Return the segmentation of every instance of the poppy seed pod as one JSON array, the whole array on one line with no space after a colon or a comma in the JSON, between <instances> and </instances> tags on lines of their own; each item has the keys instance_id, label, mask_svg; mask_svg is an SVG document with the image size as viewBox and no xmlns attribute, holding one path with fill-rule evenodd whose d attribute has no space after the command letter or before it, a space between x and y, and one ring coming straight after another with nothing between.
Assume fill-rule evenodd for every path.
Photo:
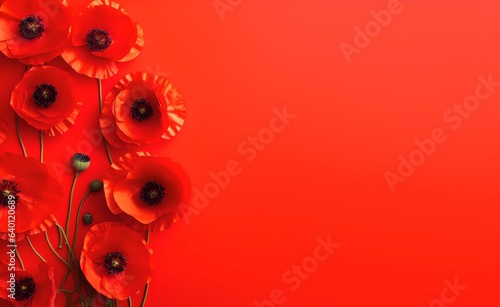
<instances>
[{"instance_id":1,"label":"poppy seed pod","mask_svg":"<svg viewBox=\"0 0 500 307\"><path fill-rule=\"evenodd\" d=\"M82 153L77 153L73 155L72 164L73 169L74 169L76 173L82 172L88 169L90 165L90 158L89 156Z\"/></svg>"}]
</instances>

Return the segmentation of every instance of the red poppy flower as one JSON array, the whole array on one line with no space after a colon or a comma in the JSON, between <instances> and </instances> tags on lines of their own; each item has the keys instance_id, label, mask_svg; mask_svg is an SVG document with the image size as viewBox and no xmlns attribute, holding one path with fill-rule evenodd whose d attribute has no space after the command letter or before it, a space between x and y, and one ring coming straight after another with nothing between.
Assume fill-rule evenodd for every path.
<instances>
[{"instance_id":1,"label":"red poppy flower","mask_svg":"<svg viewBox=\"0 0 500 307\"><path fill-rule=\"evenodd\" d=\"M35 277L28 272L18 269L14 271L9 271L6 264L2 264L0 283L2 285L0 291L0 297L10 303L15 307L54 307L57 289L55 285L54 274L54 269L43 262L39 267L38 273ZM12 273L16 274L13 276L9 275Z\"/></svg>"},{"instance_id":2,"label":"red poppy flower","mask_svg":"<svg viewBox=\"0 0 500 307\"><path fill-rule=\"evenodd\" d=\"M75 20L71 28L71 44L73 45L63 52L62 57L77 72L88 76L92 78L106 79L114 75L118 70L115 62L127 62L137 57L144 46L144 36L142 28L130 18L121 6L117 3L107 0L95 0L90 3L85 11L79 14Z\"/></svg>"},{"instance_id":3,"label":"red poppy flower","mask_svg":"<svg viewBox=\"0 0 500 307\"><path fill-rule=\"evenodd\" d=\"M156 143L162 140L169 140L179 132L183 125L186 114L186 108L182 96L168 80L162 77L146 73L136 72L122 78L106 97L100 121L101 130L107 141L114 147L132 148L139 145Z\"/></svg>"},{"instance_id":4,"label":"red poppy flower","mask_svg":"<svg viewBox=\"0 0 500 307\"><path fill-rule=\"evenodd\" d=\"M25 64L39 65L51 60L60 54L67 47L69 40L70 15L67 2L63 0L40 1L26 0L5 0L0 8L0 51L10 58L16 59Z\"/></svg>"},{"instance_id":5,"label":"red poppy flower","mask_svg":"<svg viewBox=\"0 0 500 307\"><path fill-rule=\"evenodd\" d=\"M0 152L0 239L6 240L10 238L9 234L8 221L9 211L15 210L15 240L23 240L28 235L33 235L41 232L53 225L54 221L53 213L64 202L64 198L61 185L52 177L48 173L47 167L34 158L26 158L21 155L5 152Z\"/></svg>"},{"instance_id":6,"label":"red poppy flower","mask_svg":"<svg viewBox=\"0 0 500 307\"><path fill-rule=\"evenodd\" d=\"M1 145L7 136L7 126L4 121L0 117L0 143Z\"/></svg>"},{"instance_id":7,"label":"red poppy flower","mask_svg":"<svg viewBox=\"0 0 500 307\"><path fill-rule=\"evenodd\" d=\"M26 73L21 81L15 88L11 96L11 105L15 112L30 125L38 129L51 136L64 133L72 127L82 106L82 102L76 99L73 90L75 88L74 83L71 77L67 72L52 66L42 66L38 67L34 67Z\"/></svg>"},{"instance_id":8,"label":"red poppy flower","mask_svg":"<svg viewBox=\"0 0 500 307\"><path fill-rule=\"evenodd\" d=\"M114 222L105 222L93 226L85 236L83 248L80 258L80 266L86 278L93 287L100 293L109 298L121 300L125 299L137 293L144 287L145 283L150 281L152 272L151 261L151 257L152 251L149 246L136 231L126 226L122 223Z\"/></svg>"},{"instance_id":9,"label":"red poppy flower","mask_svg":"<svg viewBox=\"0 0 500 307\"><path fill-rule=\"evenodd\" d=\"M179 219L178 212L179 205L187 203L191 192L191 185L187 175L180 165L166 158L150 156L145 153L134 153L118 159L104 175L104 188L107 205L112 213L120 216L127 225L140 230L162 231L170 227L171 223Z\"/></svg>"}]
</instances>

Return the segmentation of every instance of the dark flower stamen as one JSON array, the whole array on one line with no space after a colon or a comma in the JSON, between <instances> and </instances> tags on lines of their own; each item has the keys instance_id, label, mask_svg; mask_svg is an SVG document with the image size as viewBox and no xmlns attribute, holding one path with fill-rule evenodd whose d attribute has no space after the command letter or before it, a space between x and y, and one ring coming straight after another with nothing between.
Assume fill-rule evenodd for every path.
<instances>
[{"instance_id":1,"label":"dark flower stamen","mask_svg":"<svg viewBox=\"0 0 500 307\"><path fill-rule=\"evenodd\" d=\"M91 159L90 158L88 155L81 153L77 153L73 155L73 160L78 160L80 162L90 162Z\"/></svg>"},{"instance_id":2,"label":"dark flower stamen","mask_svg":"<svg viewBox=\"0 0 500 307\"><path fill-rule=\"evenodd\" d=\"M33 278L29 277L23 277L16 281L15 284L15 300L17 301L21 301L29 299L33 296L36 289L36 285Z\"/></svg>"},{"instance_id":3,"label":"dark flower stamen","mask_svg":"<svg viewBox=\"0 0 500 307\"><path fill-rule=\"evenodd\" d=\"M20 192L17 188L17 184L14 180L10 180L2 179L1 183L0 184L0 192L1 190L0 199L1 206L4 207L8 206L9 200L9 195L10 195L14 196L14 200L16 204L18 200L18 195Z\"/></svg>"},{"instance_id":4,"label":"dark flower stamen","mask_svg":"<svg viewBox=\"0 0 500 307\"><path fill-rule=\"evenodd\" d=\"M121 252L110 252L105 256L104 263L104 268L107 270L108 274L113 275L118 274L124 271L127 264L126 259Z\"/></svg>"},{"instance_id":5,"label":"dark flower stamen","mask_svg":"<svg viewBox=\"0 0 500 307\"><path fill-rule=\"evenodd\" d=\"M44 84L38 85L37 84L35 91L32 96L34 100L36 105L40 107L46 108L52 105L56 100L58 93L54 86L53 85L42 83Z\"/></svg>"},{"instance_id":6,"label":"dark flower stamen","mask_svg":"<svg viewBox=\"0 0 500 307\"><path fill-rule=\"evenodd\" d=\"M107 31L95 28L91 30L90 30L87 35L87 44L92 52L102 52L108 48L112 43L112 41Z\"/></svg>"},{"instance_id":7,"label":"dark flower stamen","mask_svg":"<svg viewBox=\"0 0 500 307\"><path fill-rule=\"evenodd\" d=\"M165 188L159 183L155 181L150 181L145 184L141 189L140 195L140 199L150 206L154 206L159 205L165 196Z\"/></svg>"},{"instance_id":8,"label":"dark flower stamen","mask_svg":"<svg viewBox=\"0 0 500 307\"><path fill-rule=\"evenodd\" d=\"M42 20L39 16L31 15L19 22L19 32L23 38L31 40L36 38L40 38L45 30L44 29L44 23L43 25Z\"/></svg>"},{"instance_id":9,"label":"dark flower stamen","mask_svg":"<svg viewBox=\"0 0 500 307\"><path fill-rule=\"evenodd\" d=\"M154 115L154 111L153 108L150 103L149 103L144 99L141 99L137 100L132 104L131 109L132 118L139 121L144 121L148 120Z\"/></svg>"}]
</instances>

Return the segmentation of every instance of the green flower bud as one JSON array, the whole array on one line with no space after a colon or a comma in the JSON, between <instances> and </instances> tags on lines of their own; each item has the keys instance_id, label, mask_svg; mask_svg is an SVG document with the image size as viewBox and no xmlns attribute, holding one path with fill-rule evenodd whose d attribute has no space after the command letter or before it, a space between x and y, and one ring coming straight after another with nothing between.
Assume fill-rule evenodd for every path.
<instances>
[{"instance_id":1,"label":"green flower bud","mask_svg":"<svg viewBox=\"0 0 500 307\"><path fill-rule=\"evenodd\" d=\"M93 180L90 184L90 190L93 192L97 192L103 189L103 182L99 180Z\"/></svg>"},{"instance_id":2,"label":"green flower bud","mask_svg":"<svg viewBox=\"0 0 500 307\"><path fill-rule=\"evenodd\" d=\"M76 173L82 172L88 169L90 165L90 158L89 156L82 153L75 153L72 160L72 166Z\"/></svg>"}]
</instances>

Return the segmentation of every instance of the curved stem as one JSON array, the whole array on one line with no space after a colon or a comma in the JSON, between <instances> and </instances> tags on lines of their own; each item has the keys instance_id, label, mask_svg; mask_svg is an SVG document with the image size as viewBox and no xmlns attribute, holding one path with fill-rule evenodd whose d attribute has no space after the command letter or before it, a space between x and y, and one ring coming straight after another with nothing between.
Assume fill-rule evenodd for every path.
<instances>
[{"instance_id":1,"label":"curved stem","mask_svg":"<svg viewBox=\"0 0 500 307\"><path fill-rule=\"evenodd\" d=\"M102 115L103 105L103 98L102 87L102 83L101 79L97 79L98 83L99 104L100 115L101 113ZM113 164L113 160L110 152L108 144L105 138L103 136L103 142L106 152L108 159L110 164Z\"/></svg>"},{"instance_id":2,"label":"curved stem","mask_svg":"<svg viewBox=\"0 0 500 307\"><path fill-rule=\"evenodd\" d=\"M69 293L64 292L64 293L66 297L66 307L71 307L72 301L72 295Z\"/></svg>"},{"instance_id":3,"label":"curved stem","mask_svg":"<svg viewBox=\"0 0 500 307\"><path fill-rule=\"evenodd\" d=\"M41 257L41 254L35 249L30 240L29 237L26 237L26 241L27 241L30 247L37 256L45 263L46 263L46 261L42 255Z\"/></svg>"},{"instance_id":4,"label":"curved stem","mask_svg":"<svg viewBox=\"0 0 500 307\"><path fill-rule=\"evenodd\" d=\"M65 240L65 244L67 245L68 249L68 251L71 255L73 262L75 262L76 265L78 262L71 247L69 243L68 237L66 235L64 231L62 232ZM60 226L57 222L55 225L62 230L62 226Z\"/></svg>"},{"instance_id":5,"label":"curved stem","mask_svg":"<svg viewBox=\"0 0 500 307\"><path fill-rule=\"evenodd\" d=\"M79 298L73 305L74 306L79 306L77 305L78 303L82 304L80 305L81 307L85 307L88 306L88 302L84 299L83 298Z\"/></svg>"},{"instance_id":6,"label":"curved stem","mask_svg":"<svg viewBox=\"0 0 500 307\"><path fill-rule=\"evenodd\" d=\"M71 256L72 260L75 265L75 270L80 278L85 281L85 277L79 266L79 263L75 255L73 250L71 248L68 238L64 232L63 230L62 233L65 240L65 244L67 245L69 253ZM62 230L62 226L57 223L55 223L56 227L57 227ZM81 285L82 284L76 286L78 286L79 289Z\"/></svg>"},{"instance_id":7,"label":"curved stem","mask_svg":"<svg viewBox=\"0 0 500 307\"><path fill-rule=\"evenodd\" d=\"M15 252L20 264L21 269L24 270L25 270L25 267L21 257L18 250L17 245L15 248Z\"/></svg>"},{"instance_id":8,"label":"curved stem","mask_svg":"<svg viewBox=\"0 0 500 307\"><path fill-rule=\"evenodd\" d=\"M66 220L66 224L64 232L65 237L66 236L68 235L70 219L71 215L72 208L73 198L74 191L79 174L79 172L76 172L74 177L70 192L69 200L67 217ZM60 242L59 248L62 248L62 242Z\"/></svg>"},{"instance_id":9,"label":"curved stem","mask_svg":"<svg viewBox=\"0 0 500 307\"><path fill-rule=\"evenodd\" d=\"M71 270L71 268L70 264L63 259L56 251L50 242L47 231L45 231L44 234L49 247L52 251L57 257L59 259ZM67 306L71 306L71 295L68 294L71 293L75 293L64 289L64 282L63 284L63 288L58 290L58 292L64 292L66 295ZM81 296L83 296L78 285L75 275L73 274L75 285L77 285L77 291L79 291Z\"/></svg>"},{"instance_id":10,"label":"curved stem","mask_svg":"<svg viewBox=\"0 0 500 307\"><path fill-rule=\"evenodd\" d=\"M103 141L107 155L109 163L112 164L113 164L113 160L111 155L107 141L103 136Z\"/></svg>"},{"instance_id":11,"label":"curved stem","mask_svg":"<svg viewBox=\"0 0 500 307\"><path fill-rule=\"evenodd\" d=\"M95 299L96 291L94 288L90 297L90 306L93 306L93 303Z\"/></svg>"},{"instance_id":12,"label":"curved stem","mask_svg":"<svg viewBox=\"0 0 500 307\"><path fill-rule=\"evenodd\" d=\"M149 282L147 282L145 287L143 299L141 305L141 307L144 307L145 306L148 293L149 287Z\"/></svg>"},{"instance_id":13,"label":"curved stem","mask_svg":"<svg viewBox=\"0 0 500 307\"><path fill-rule=\"evenodd\" d=\"M86 199L86 198L93 192L89 190L83 197L80 202L77 212L76 217L75 228L73 238L72 247L73 251L75 248L77 236L78 228L79 228L80 216L81 210Z\"/></svg>"},{"instance_id":14,"label":"curved stem","mask_svg":"<svg viewBox=\"0 0 500 307\"><path fill-rule=\"evenodd\" d=\"M70 267L68 263L58 254L50 242L47 231L45 231L45 237L49 247L52 251L57 257L58 258L68 267Z\"/></svg>"},{"instance_id":15,"label":"curved stem","mask_svg":"<svg viewBox=\"0 0 500 307\"><path fill-rule=\"evenodd\" d=\"M71 249L75 250L76 240L78 231L79 223L79 218L82 206L87 197L91 194L91 191L88 191L84 196L80 202L77 213L76 218L75 228L73 237L73 241L71 245ZM64 277L63 275L62 286L64 287L66 281L68 277L71 270L71 267L67 267L69 268L66 271ZM69 263L70 259L70 258L69 254L68 255L67 260Z\"/></svg>"},{"instance_id":16,"label":"curved stem","mask_svg":"<svg viewBox=\"0 0 500 307\"><path fill-rule=\"evenodd\" d=\"M131 307L132 307L132 300L130 296L128 299L128 306Z\"/></svg>"},{"instance_id":17,"label":"curved stem","mask_svg":"<svg viewBox=\"0 0 500 307\"><path fill-rule=\"evenodd\" d=\"M58 248L61 249L62 249L63 245L63 236L62 232L58 227L59 237L59 244Z\"/></svg>"},{"instance_id":18,"label":"curved stem","mask_svg":"<svg viewBox=\"0 0 500 307\"><path fill-rule=\"evenodd\" d=\"M84 279L83 273L79 270L78 261L75 256L73 250L72 250L67 236L65 232L63 231L62 233L64 237L66 246L67 246L69 254L71 255L73 262L74 263L76 267L75 267L76 275L75 275L74 276L75 280L75 284L79 293L81 298L85 298L84 297L81 291L81 283L77 283L76 276L77 274L82 280L82 284ZM60 229L63 230L61 225L59 225L56 221L55 226ZM69 263L67 267L72 267Z\"/></svg>"},{"instance_id":19,"label":"curved stem","mask_svg":"<svg viewBox=\"0 0 500 307\"><path fill-rule=\"evenodd\" d=\"M23 142L19 126L19 117L16 112L15 118L15 122L18 139L23 153L24 157L27 157L27 154L25 146Z\"/></svg>"},{"instance_id":20,"label":"curved stem","mask_svg":"<svg viewBox=\"0 0 500 307\"><path fill-rule=\"evenodd\" d=\"M42 131L38 132L40 133L40 161L43 165L44 161L44 146L43 137L43 133Z\"/></svg>"},{"instance_id":21,"label":"curved stem","mask_svg":"<svg viewBox=\"0 0 500 307\"><path fill-rule=\"evenodd\" d=\"M70 294L74 294L76 292L76 288L75 290L59 289L58 288L57 293L61 293L61 292Z\"/></svg>"},{"instance_id":22,"label":"curved stem","mask_svg":"<svg viewBox=\"0 0 500 307\"><path fill-rule=\"evenodd\" d=\"M143 307L145 306L148 293L149 287L149 282L147 282L145 288L143 297L141 305L141 307ZM150 241L150 230L147 230L146 235L146 242L149 243Z\"/></svg>"}]
</instances>

